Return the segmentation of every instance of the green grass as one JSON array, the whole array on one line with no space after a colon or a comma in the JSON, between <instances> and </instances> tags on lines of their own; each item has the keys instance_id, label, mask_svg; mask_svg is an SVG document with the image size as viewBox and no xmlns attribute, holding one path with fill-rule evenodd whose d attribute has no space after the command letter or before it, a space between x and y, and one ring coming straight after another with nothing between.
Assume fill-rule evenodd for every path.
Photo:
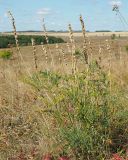
<instances>
[{"instance_id":1,"label":"green grass","mask_svg":"<svg viewBox=\"0 0 128 160\"><path fill-rule=\"evenodd\" d=\"M128 111L127 107L128 101L126 97L125 93L114 81L112 89L110 89L110 82L109 78L105 72L101 70L97 63L93 62L89 67L89 71L76 74L77 75L63 75L58 73L46 72L41 72L38 74L36 74L32 77L25 80L28 84L32 85L35 89L36 93L42 104L42 112L48 119L52 119L50 129L47 129L45 134L51 136L51 150L52 154L56 156L62 155L66 155L70 156L74 159L79 159L83 160L88 159L92 160L95 159L100 160L109 158L113 153L122 152L125 154L127 146L128 129L127 127L128 121L127 119L128 115ZM56 143L55 145L52 141L55 139Z\"/></svg>"},{"instance_id":2,"label":"green grass","mask_svg":"<svg viewBox=\"0 0 128 160\"><path fill-rule=\"evenodd\" d=\"M103 71L96 61L88 65L88 70L86 69L82 72L74 74L66 74L48 71L41 71L34 74L31 77L27 76L22 79L24 83L29 85L31 91L27 97L22 97L22 104L20 101L20 97L16 97L17 101L12 105L6 102L6 106L3 105L0 109L0 116L2 119L0 122L0 156L3 160L8 158L13 159L29 159L29 157L33 157L33 159L38 160L42 159L42 156L48 153L52 155L54 160L61 156L66 156L71 157L72 160L83 160L87 159L92 160L110 159L114 153L120 153L124 156L128 147L127 141L128 135L128 110L127 106L128 104L127 93L125 89L117 84L117 81L109 77L107 72Z\"/></svg>"},{"instance_id":3,"label":"green grass","mask_svg":"<svg viewBox=\"0 0 128 160\"><path fill-rule=\"evenodd\" d=\"M128 44L126 47L125 45L125 49L128 53Z\"/></svg>"},{"instance_id":4,"label":"green grass","mask_svg":"<svg viewBox=\"0 0 128 160\"><path fill-rule=\"evenodd\" d=\"M11 51L3 50L1 51L0 52L0 58L5 59L10 59L12 56L12 52Z\"/></svg>"}]
</instances>

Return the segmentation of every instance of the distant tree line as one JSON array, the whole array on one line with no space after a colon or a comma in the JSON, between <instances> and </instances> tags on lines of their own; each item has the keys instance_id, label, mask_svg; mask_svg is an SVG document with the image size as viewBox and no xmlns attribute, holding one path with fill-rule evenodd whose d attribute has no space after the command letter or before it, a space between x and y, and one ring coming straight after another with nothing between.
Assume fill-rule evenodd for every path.
<instances>
[{"instance_id":1,"label":"distant tree line","mask_svg":"<svg viewBox=\"0 0 128 160\"><path fill-rule=\"evenodd\" d=\"M98 31L94 31L97 32L112 32L109 30L96 30Z\"/></svg>"},{"instance_id":2,"label":"distant tree line","mask_svg":"<svg viewBox=\"0 0 128 160\"><path fill-rule=\"evenodd\" d=\"M36 44L39 45L43 42L43 44L46 44L46 40L44 36L38 36L32 35L34 36L28 35L19 35L18 38L20 47L21 46L26 46L31 45L31 41L32 37L34 39ZM13 35L9 35L5 36L0 36L0 48L7 48L11 46L15 46L15 39ZM52 37L54 36L50 36L48 37L49 41L49 44L60 43L64 43L64 40L62 38Z\"/></svg>"}]
</instances>

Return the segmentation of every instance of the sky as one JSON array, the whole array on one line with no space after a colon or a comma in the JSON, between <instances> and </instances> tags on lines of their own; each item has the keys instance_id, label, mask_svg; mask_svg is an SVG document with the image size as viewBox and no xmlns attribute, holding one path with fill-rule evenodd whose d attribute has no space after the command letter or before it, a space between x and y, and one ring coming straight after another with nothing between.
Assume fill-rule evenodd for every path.
<instances>
[{"instance_id":1,"label":"sky","mask_svg":"<svg viewBox=\"0 0 128 160\"><path fill-rule=\"evenodd\" d=\"M8 17L7 12L10 11L12 12L14 17L15 17L16 25L18 31L33 30L42 30L42 20L44 17L47 30L67 30L68 28L68 24L71 23L72 25L73 30L81 30L79 19L80 13L83 17L87 30L91 31L102 30L110 30L114 31L121 30L127 30L128 26L124 25L121 22L118 16L112 10L112 4L115 2L112 0L0 0L0 32L11 31L12 29L11 23L9 18ZM123 16L124 16L127 21L128 19L128 0L115 0L118 4L120 7L120 11Z\"/></svg>"}]
</instances>

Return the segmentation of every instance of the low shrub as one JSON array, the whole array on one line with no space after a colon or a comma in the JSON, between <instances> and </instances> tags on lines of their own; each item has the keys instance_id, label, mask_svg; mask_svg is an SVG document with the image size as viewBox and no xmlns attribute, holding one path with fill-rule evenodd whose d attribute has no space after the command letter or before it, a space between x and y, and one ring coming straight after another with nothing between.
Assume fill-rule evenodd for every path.
<instances>
[{"instance_id":1,"label":"low shrub","mask_svg":"<svg viewBox=\"0 0 128 160\"><path fill-rule=\"evenodd\" d=\"M62 156L70 156L82 160L89 159L93 160L94 159L100 160L101 159L108 159L114 153L121 151L126 152L128 132L127 127L128 119L127 121L128 111L125 105L126 105L127 101L124 97L123 93L119 89L119 94L117 91L117 86L115 87L116 93L114 89L110 90L110 83L109 78L105 72L101 70L97 63L92 63L89 67L88 72L84 72L73 75L61 75L57 73L47 72L41 72L37 74L32 77L25 80L27 83L32 85L36 90L39 97L38 97L42 102L42 113L45 117L46 114L52 121L47 134L53 138L57 142L53 146L54 150L54 154L58 154Z\"/></svg>"},{"instance_id":2,"label":"low shrub","mask_svg":"<svg viewBox=\"0 0 128 160\"><path fill-rule=\"evenodd\" d=\"M74 52L75 56L81 57L79 56L83 56L82 55L81 51L77 49L76 51L75 49L75 54Z\"/></svg>"},{"instance_id":3,"label":"low shrub","mask_svg":"<svg viewBox=\"0 0 128 160\"><path fill-rule=\"evenodd\" d=\"M116 34L112 34L111 37L112 40L115 40L116 38Z\"/></svg>"},{"instance_id":4,"label":"low shrub","mask_svg":"<svg viewBox=\"0 0 128 160\"><path fill-rule=\"evenodd\" d=\"M8 50L9 51L3 50L1 51L0 52L0 58L6 59L10 59L12 56L12 52Z\"/></svg>"},{"instance_id":5,"label":"low shrub","mask_svg":"<svg viewBox=\"0 0 128 160\"><path fill-rule=\"evenodd\" d=\"M125 48L126 52L128 52L128 45L126 45Z\"/></svg>"}]
</instances>

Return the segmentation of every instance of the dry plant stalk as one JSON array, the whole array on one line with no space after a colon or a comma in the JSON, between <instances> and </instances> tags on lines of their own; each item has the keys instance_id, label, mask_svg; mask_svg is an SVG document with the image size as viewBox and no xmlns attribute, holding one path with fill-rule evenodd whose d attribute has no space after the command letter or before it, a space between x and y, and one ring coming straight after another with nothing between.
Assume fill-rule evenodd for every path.
<instances>
[{"instance_id":1,"label":"dry plant stalk","mask_svg":"<svg viewBox=\"0 0 128 160\"><path fill-rule=\"evenodd\" d=\"M43 27L44 35L46 40L47 46L48 49L52 60L51 59L51 64L53 68L54 66L54 61L53 56L50 49L49 44L48 34L46 28L44 21L44 18L43 21Z\"/></svg>"},{"instance_id":2,"label":"dry plant stalk","mask_svg":"<svg viewBox=\"0 0 128 160\"><path fill-rule=\"evenodd\" d=\"M47 70L48 68L48 54L46 48L42 42L42 46L41 44L42 48L42 49L45 55L45 59Z\"/></svg>"},{"instance_id":3,"label":"dry plant stalk","mask_svg":"<svg viewBox=\"0 0 128 160\"><path fill-rule=\"evenodd\" d=\"M126 67L125 61L123 61L122 52L122 50L120 44L119 45L119 52L120 64L120 68L122 68L124 62L124 66ZM119 76L120 76L119 80L120 78L120 84L122 87L123 83L122 74L121 72Z\"/></svg>"},{"instance_id":4,"label":"dry plant stalk","mask_svg":"<svg viewBox=\"0 0 128 160\"><path fill-rule=\"evenodd\" d=\"M61 56L58 43L56 45L56 50L57 52L55 53L59 53L59 58L58 56L59 64L61 64Z\"/></svg>"},{"instance_id":5,"label":"dry plant stalk","mask_svg":"<svg viewBox=\"0 0 128 160\"><path fill-rule=\"evenodd\" d=\"M99 44L99 53L98 53L99 55L98 59L99 57L99 63L101 63L102 59L101 54L102 56L102 51L101 44Z\"/></svg>"},{"instance_id":6,"label":"dry plant stalk","mask_svg":"<svg viewBox=\"0 0 128 160\"><path fill-rule=\"evenodd\" d=\"M66 61L65 52L63 48L61 46L61 52L63 56L64 64L67 65Z\"/></svg>"},{"instance_id":7,"label":"dry plant stalk","mask_svg":"<svg viewBox=\"0 0 128 160\"><path fill-rule=\"evenodd\" d=\"M24 60L22 55L21 52L19 45L18 37L15 23L15 20L11 12L9 11L8 10L8 15L12 23L13 31L16 45L17 52L17 56L19 67L19 71L17 72L21 72L21 62L24 63ZM31 75L27 68L25 64L24 65L24 66L28 74L31 76ZM19 58L20 56L20 60Z\"/></svg>"},{"instance_id":8,"label":"dry plant stalk","mask_svg":"<svg viewBox=\"0 0 128 160\"><path fill-rule=\"evenodd\" d=\"M88 57L88 63L91 63L93 59L92 51L93 49L91 41L88 39L88 43L89 47L90 57Z\"/></svg>"},{"instance_id":9,"label":"dry plant stalk","mask_svg":"<svg viewBox=\"0 0 128 160\"><path fill-rule=\"evenodd\" d=\"M56 44L56 49L59 53L59 63L61 64L62 61L60 60L62 60L61 55L62 54L64 65L66 65L67 66L65 53L64 49L60 46L60 48L58 44Z\"/></svg>"},{"instance_id":10,"label":"dry plant stalk","mask_svg":"<svg viewBox=\"0 0 128 160\"><path fill-rule=\"evenodd\" d=\"M17 106L20 106L20 99L21 101L20 92L20 87L18 81L19 74L21 74L21 63L23 60L23 59L19 45L18 37L15 23L15 20L11 12L9 11L8 10L8 15L12 23L13 30L16 46L17 51L16 54L17 52L18 67L18 68L15 73L16 79L16 88L15 92L16 94L15 99ZM12 102L14 106L14 104L14 100L12 100L13 102Z\"/></svg>"},{"instance_id":11,"label":"dry plant stalk","mask_svg":"<svg viewBox=\"0 0 128 160\"><path fill-rule=\"evenodd\" d=\"M72 49L71 53L72 51L72 72L74 73L76 70L76 62L75 51L76 49L75 42L73 34L73 32L71 24L69 24L69 36L71 44Z\"/></svg>"},{"instance_id":12,"label":"dry plant stalk","mask_svg":"<svg viewBox=\"0 0 128 160\"><path fill-rule=\"evenodd\" d=\"M112 63L111 59L112 59L111 51L111 47L109 43L108 38L106 41L106 45L109 56L108 61L109 67L108 74L110 82L110 92L111 90L112 83L111 76Z\"/></svg>"},{"instance_id":13,"label":"dry plant stalk","mask_svg":"<svg viewBox=\"0 0 128 160\"><path fill-rule=\"evenodd\" d=\"M88 87L89 79L89 61L88 50L87 39L85 25L82 17L80 14L80 19L82 30L83 37L84 41L83 46L83 51L85 62L87 66L87 71L86 84L86 90L88 95L89 91Z\"/></svg>"},{"instance_id":14,"label":"dry plant stalk","mask_svg":"<svg viewBox=\"0 0 128 160\"><path fill-rule=\"evenodd\" d=\"M19 55L20 55L20 58L22 60L21 50L20 52L19 41L18 41L18 35L17 36L16 25L15 25L15 20L12 14L9 10L8 13L10 19L12 23L12 27L13 27L13 33L14 33L15 43L16 43L16 49L17 49L17 58L18 58L19 67L21 67L21 64L19 59ZM18 55L18 54L20 54Z\"/></svg>"},{"instance_id":15,"label":"dry plant stalk","mask_svg":"<svg viewBox=\"0 0 128 160\"><path fill-rule=\"evenodd\" d=\"M37 71L38 68L37 63L37 57L36 52L35 41L32 37L31 41L33 49L33 53L34 61L35 70Z\"/></svg>"},{"instance_id":16,"label":"dry plant stalk","mask_svg":"<svg viewBox=\"0 0 128 160\"><path fill-rule=\"evenodd\" d=\"M71 51L69 43L67 41L66 45L67 45L68 52L71 53Z\"/></svg>"},{"instance_id":17,"label":"dry plant stalk","mask_svg":"<svg viewBox=\"0 0 128 160\"><path fill-rule=\"evenodd\" d=\"M46 28L44 21L44 18L43 21L43 28L46 41L47 44L49 44L48 34Z\"/></svg>"},{"instance_id":18,"label":"dry plant stalk","mask_svg":"<svg viewBox=\"0 0 128 160\"><path fill-rule=\"evenodd\" d=\"M84 41L83 48L83 52L86 64L88 65L89 64L88 59L88 51L87 44L86 31L83 19L81 15L80 16L80 20L82 28L82 32Z\"/></svg>"},{"instance_id":19,"label":"dry plant stalk","mask_svg":"<svg viewBox=\"0 0 128 160\"><path fill-rule=\"evenodd\" d=\"M8 98L4 95L7 95L6 90L2 88L1 87L5 82L6 84L8 79L5 69L7 67L5 62L3 59L1 63L2 65L0 75L1 80L1 84L0 88L1 88L0 91L0 98L1 96L0 103L1 107L2 105L6 105L8 100Z\"/></svg>"}]
</instances>

